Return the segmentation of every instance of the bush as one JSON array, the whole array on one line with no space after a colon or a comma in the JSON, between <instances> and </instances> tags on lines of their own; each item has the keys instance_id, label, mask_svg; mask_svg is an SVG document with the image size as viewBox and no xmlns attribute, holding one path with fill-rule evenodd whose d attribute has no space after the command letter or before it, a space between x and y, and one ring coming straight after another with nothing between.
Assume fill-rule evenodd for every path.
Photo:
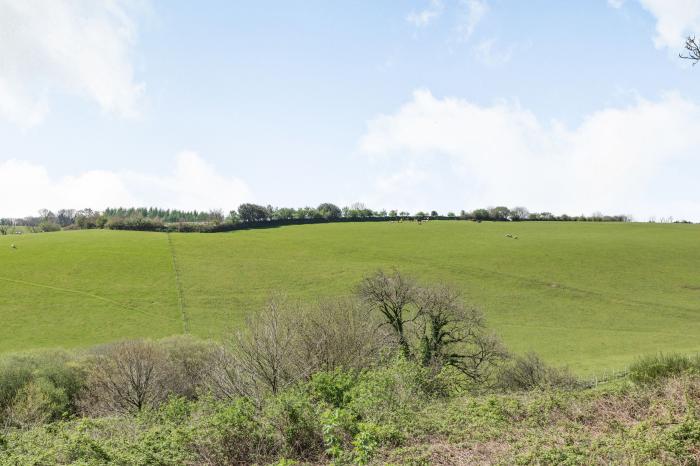
<instances>
[{"instance_id":1,"label":"bush","mask_svg":"<svg viewBox=\"0 0 700 466\"><path fill-rule=\"evenodd\" d=\"M38 410L44 413L49 405L55 407L48 410L47 420L54 420L63 415L75 412L74 400L76 395L81 388L84 377L84 370L80 363L68 353L61 351L36 351L28 353L10 354L0 357L0 414L4 414L6 422L24 417L18 413L23 412L28 416L28 406L23 406L33 399L42 405Z\"/></svg>"},{"instance_id":2,"label":"bush","mask_svg":"<svg viewBox=\"0 0 700 466\"><path fill-rule=\"evenodd\" d=\"M230 402L221 402L209 400L204 401L204 408L196 427L194 446L202 463L218 465L239 464L252 464L260 461L272 455L275 450L274 440L270 431L263 426L257 417L258 412L255 406L247 399L240 398Z\"/></svg>"},{"instance_id":3,"label":"bush","mask_svg":"<svg viewBox=\"0 0 700 466\"><path fill-rule=\"evenodd\" d=\"M645 384L652 383L661 379L676 375L692 370L700 370L700 357L690 357L678 354L671 354L665 355L660 353L656 355L641 357L629 367L629 376L632 381L636 383Z\"/></svg>"},{"instance_id":4,"label":"bush","mask_svg":"<svg viewBox=\"0 0 700 466\"><path fill-rule=\"evenodd\" d=\"M287 456L303 459L314 459L324 452L323 436L317 414L312 403L303 391L297 389L293 389L284 392L271 399L265 409L264 416L273 428L280 446L281 453Z\"/></svg>"},{"instance_id":5,"label":"bush","mask_svg":"<svg viewBox=\"0 0 700 466\"><path fill-rule=\"evenodd\" d=\"M100 348L91 360L85 384L80 394L79 406L84 413L93 414L135 413L143 409L156 407L172 393L167 383L172 375L168 368L166 353L152 341L136 340L122 342Z\"/></svg>"},{"instance_id":6,"label":"bush","mask_svg":"<svg viewBox=\"0 0 700 466\"><path fill-rule=\"evenodd\" d=\"M178 335L161 340L157 343L165 354L166 364L170 375L167 381L167 390L172 394L193 400L204 391L207 375L213 363L217 347L213 342L200 340L188 335Z\"/></svg>"},{"instance_id":7,"label":"bush","mask_svg":"<svg viewBox=\"0 0 700 466\"><path fill-rule=\"evenodd\" d=\"M59 419L68 414L70 401L65 389L57 387L48 379L42 377L31 381L24 385L17 393L12 403L7 410L8 424L22 428L36 426Z\"/></svg>"},{"instance_id":8,"label":"bush","mask_svg":"<svg viewBox=\"0 0 700 466\"><path fill-rule=\"evenodd\" d=\"M61 229L60 225L56 223L47 221L41 221L37 226L38 230L44 232L51 232L60 231Z\"/></svg>"},{"instance_id":9,"label":"bush","mask_svg":"<svg viewBox=\"0 0 700 466\"><path fill-rule=\"evenodd\" d=\"M526 355L515 357L510 363L503 366L497 376L496 385L503 390L522 391L531 390L537 388L577 388L583 384L578 379L565 368L557 368L549 366L535 353L527 353Z\"/></svg>"},{"instance_id":10,"label":"bush","mask_svg":"<svg viewBox=\"0 0 700 466\"><path fill-rule=\"evenodd\" d=\"M120 230L151 231L165 231L166 227L160 219L154 219L142 217L113 217L106 222L105 227L109 229Z\"/></svg>"}]
</instances>

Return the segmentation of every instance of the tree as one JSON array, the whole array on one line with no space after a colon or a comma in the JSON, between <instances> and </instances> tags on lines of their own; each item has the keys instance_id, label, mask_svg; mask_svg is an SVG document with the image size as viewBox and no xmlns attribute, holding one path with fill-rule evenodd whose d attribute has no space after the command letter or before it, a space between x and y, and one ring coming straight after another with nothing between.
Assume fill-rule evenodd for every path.
<instances>
[{"instance_id":1,"label":"tree","mask_svg":"<svg viewBox=\"0 0 700 466\"><path fill-rule=\"evenodd\" d=\"M483 209L477 209L472 212L472 217L476 220L489 220L491 219L489 210Z\"/></svg>"},{"instance_id":2,"label":"tree","mask_svg":"<svg viewBox=\"0 0 700 466\"><path fill-rule=\"evenodd\" d=\"M510 210L510 216L511 220L516 221L518 221L527 220L530 214L527 208L523 207L519 206L521 207L514 207L514 208Z\"/></svg>"},{"instance_id":3,"label":"tree","mask_svg":"<svg viewBox=\"0 0 700 466\"><path fill-rule=\"evenodd\" d=\"M62 209L58 211L56 218L57 223L62 227L65 227L72 224L75 218L75 209Z\"/></svg>"},{"instance_id":4,"label":"tree","mask_svg":"<svg viewBox=\"0 0 700 466\"><path fill-rule=\"evenodd\" d=\"M321 203L317 208L317 210L322 217L328 220L340 218L342 215L341 209L337 206L331 203Z\"/></svg>"},{"instance_id":5,"label":"tree","mask_svg":"<svg viewBox=\"0 0 700 466\"><path fill-rule=\"evenodd\" d=\"M448 366L455 368L476 383L482 383L490 377L492 371L507 354L500 340L491 334L487 333L483 316L477 309L465 307L458 292L446 286L421 287L413 280L394 270L391 276L379 271L363 280L358 288L358 294L371 311L380 313L384 319L383 323L391 327L404 356L418 361L425 366L437 368Z\"/></svg>"},{"instance_id":6,"label":"tree","mask_svg":"<svg viewBox=\"0 0 700 466\"><path fill-rule=\"evenodd\" d=\"M499 362L507 357L506 349L496 337L486 332L485 320L482 313L474 308L465 308L460 295L456 290L443 286L435 286L421 289L417 294L418 316L417 332L420 343L420 358L423 365L435 367L452 366L477 383L482 383L487 380Z\"/></svg>"},{"instance_id":7,"label":"tree","mask_svg":"<svg viewBox=\"0 0 700 466\"><path fill-rule=\"evenodd\" d=\"M55 219L55 214L51 211L47 209L40 209L38 212L40 219L40 221L47 222L53 222Z\"/></svg>"},{"instance_id":8,"label":"tree","mask_svg":"<svg viewBox=\"0 0 700 466\"><path fill-rule=\"evenodd\" d=\"M217 209L215 210L210 210L209 215L208 213L209 219L209 221L217 225L222 223L224 220L223 210Z\"/></svg>"},{"instance_id":9,"label":"tree","mask_svg":"<svg viewBox=\"0 0 700 466\"><path fill-rule=\"evenodd\" d=\"M510 211L507 207L503 206L496 206L498 207L493 207L489 209L489 215L491 220L496 221L505 221L509 219L510 215Z\"/></svg>"},{"instance_id":10,"label":"tree","mask_svg":"<svg viewBox=\"0 0 700 466\"><path fill-rule=\"evenodd\" d=\"M273 297L262 312L247 320L247 332L240 331L234 334L229 346L232 363L227 372L231 395L247 396L257 398L266 392L275 394L304 376L290 358L293 351L294 334L291 316L295 314L285 307L290 305L281 297Z\"/></svg>"},{"instance_id":11,"label":"tree","mask_svg":"<svg viewBox=\"0 0 700 466\"><path fill-rule=\"evenodd\" d=\"M230 223L235 224L239 222L240 218L238 212L234 210L230 210L228 218L227 216L227 222Z\"/></svg>"},{"instance_id":12,"label":"tree","mask_svg":"<svg viewBox=\"0 0 700 466\"><path fill-rule=\"evenodd\" d=\"M120 412L121 413L135 413L145 408L155 406L166 398L165 382L168 372L164 353L153 342L138 340L123 342L108 346L104 351L96 356L89 372L86 385L81 397L81 404L86 411L94 411L99 414Z\"/></svg>"},{"instance_id":13,"label":"tree","mask_svg":"<svg viewBox=\"0 0 700 466\"><path fill-rule=\"evenodd\" d=\"M700 44L696 40L694 36L688 36L686 40L684 47L687 52L687 54L680 53L679 56L683 59L687 59L692 61L693 65L697 64L700 59Z\"/></svg>"},{"instance_id":14,"label":"tree","mask_svg":"<svg viewBox=\"0 0 700 466\"><path fill-rule=\"evenodd\" d=\"M363 280L358 287L357 292L361 300L373 311L379 312L385 317L385 322L394 330L399 346L406 357L411 356L411 351L406 326L416 318L416 313L410 310L415 301L415 284L409 279L403 276L395 269L391 275L386 274L381 270Z\"/></svg>"},{"instance_id":15,"label":"tree","mask_svg":"<svg viewBox=\"0 0 700 466\"><path fill-rule=\"evenodd\" d=\"M267 220L269 217L269 213L268 209L262 206L254 204L248 203L243 203L238 208L238 213L242 222L258 222Z\"/></svg>"},{"instance_id":16,"label":"tree","mask_svg":"<svg viewBox=\"0 0 700 466\"><path fill-rule=\"evenodd\" d=\"M296 209L283 207L275 210L276 211L272 214L272 218L276 220L288 220L298 218L298 215Z\"/></svg>"}]
</instances>

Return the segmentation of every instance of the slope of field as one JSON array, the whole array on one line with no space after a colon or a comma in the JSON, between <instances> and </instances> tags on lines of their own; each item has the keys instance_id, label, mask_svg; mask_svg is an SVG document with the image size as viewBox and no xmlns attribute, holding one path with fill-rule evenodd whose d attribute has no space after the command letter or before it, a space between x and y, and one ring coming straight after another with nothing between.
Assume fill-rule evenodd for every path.
<instances>
[{"instance_id":1,"label":"slope of field","mask_svg":"<svg viewBox=\"0 0 700 466\"><path fill-rule=\"evenodd\" d=\"M177 304L177 293L167 239L164 234L150 233L125 234L111 231L73 231L0 237L0 351L39 347L88 345L127 337L171 335L182 331L183 323Z\"/></svg>"},{"instance_id":2,"label":"slope of field","mask_svg":"<svg viewBox=\"0 0 700 466\"><path fill-rule=\"evenodd\" d=\"M464 290L465 299L484 310L491 325L515 351L535 350L551 361L587 373L622 367L639 354L660 351L700 351L700 227L688 225L569 223L484 223L446 222L410 223L365 223L305 225L214 234L172 234L183 304L193 334L215 337L240 324L246 313L257 311L271 292L279 291L303 300L348 293L363 275L378 268L397 267L426 281L445 280ZM0 350L53 345L82 345L127 336L159 336L183 331L172 258L166 234L104 231L78 231L24 236L20 239L0 237L0 318L5 323L0 330ZM10 241L18 243L16 251L8 248ZM505 233L517 235L518 239L506 238Z\"/></svg>"}]
</instances>

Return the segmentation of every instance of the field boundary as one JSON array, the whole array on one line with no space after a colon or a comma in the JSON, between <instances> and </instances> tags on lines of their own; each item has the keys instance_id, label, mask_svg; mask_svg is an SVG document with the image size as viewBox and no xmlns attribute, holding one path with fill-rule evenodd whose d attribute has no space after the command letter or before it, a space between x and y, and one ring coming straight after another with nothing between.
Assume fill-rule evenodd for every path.
<instances>
[{"instance_id":1,"label":"field boundary","mask_svg":"<svg viewBox=\"0 0 700 466\"><path fill-rule=\"evenodd\" d=\"M166 233L171 256L178 297L178 306L180 311L183 324L183 331L186 335L190 333L189 319L185 309L185 305L184 294L181 282L180 273L175 251L170 232Z\"/></svg>"}]
</instances>

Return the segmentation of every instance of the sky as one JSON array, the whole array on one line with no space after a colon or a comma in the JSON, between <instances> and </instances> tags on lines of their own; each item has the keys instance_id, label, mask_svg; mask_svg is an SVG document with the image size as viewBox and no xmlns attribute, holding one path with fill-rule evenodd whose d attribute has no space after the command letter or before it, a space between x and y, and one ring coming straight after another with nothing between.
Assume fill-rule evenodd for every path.
<instances>
[{"instance_id":1,"label":"sky","mask_svg":"<svg viewBox=\"0 0 700 466\"><path fill-rule=\"evenodd\" d=\"M277 1L0 0L0 217L35 215L39 209L133 206L229 211L243 202L297 207L332 202L342 206L359 201L374 209L455 211L502 205L575 215L599 212L630 215L637 220L670 218L700 221L700 69L679 58L686 36L700 32L700 0L549 0Z\"/></svg>"}]
</instances>

